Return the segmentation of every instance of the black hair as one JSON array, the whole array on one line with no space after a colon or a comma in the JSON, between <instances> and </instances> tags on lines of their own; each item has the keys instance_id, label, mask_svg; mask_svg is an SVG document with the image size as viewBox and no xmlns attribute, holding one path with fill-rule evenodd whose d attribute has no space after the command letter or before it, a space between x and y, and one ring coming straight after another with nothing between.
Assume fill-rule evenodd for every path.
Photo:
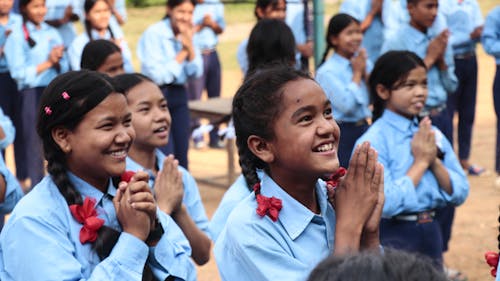
<instances>
[{"instance_id":1,"label":"black hair","mask_svg":"<svg viewBox=\"0 0 500 281\"><path fill-rule=\"evenodd\" d=\"M257 12L257 9L265 10L267 7L272 6L273 8L273 9L277 7L280 2L283 1L286 3L286 0L257 0L256 3L255 7L254 12L255 17L260 20L260 18Z\"/></svg>"},{"instance_id":2,"label":"black hair","mask_svg":"<svg viewBox=\"0 0 500 281\"><path fill-rule=\"evenodd\" d=\"M412 52L408 51L389 51L378 58L372 71L369 78L369 88L373 104L373 121L377 120L382 114L385 108L385 101L378 96L376 88L379 84L390 90L396 88L405 81L411 71L412 70L418 67L422 67L426 69L425 63L423 61L419 56Z\"/></svg>"},{"instance_id":3,"label":"black hair","mask_svg":"<svg viewBox=\"0 0 500 281\"><path fill-rule=\"evenodd\" d=\"M90 10L94 7L97 2L102 1L107 5L109 6L108 2L104 0L85 0L84 5L84 10L87 16L89 14ZM90 21L89 21L86 16L84 22L85 30L86 32L90 41L93 41L92 35L91 30L92 32L92 27ZM115 39L114 34L109 23L108 24L108 30L110 34L111 39Z\"/></svg>"},{"instance_id":4,"label":"black hair","mask_svg":"<svg viewBox=\"0 0 500 281\"><path fill-rule=\"evenodd\" d=\"M196 6L197 2L196 0L167 0L166 4L167 8L173 9L179 5L184 3L185 2L189 2L194 6ZM164 18L168 18L169 17L168 13Z\"/></svg>"},{"instance_id":5,"label":"black hair","mask_svg":"<svg viewBox=\"0 0 500 281\"><path fill-rule=\"evenodd\" d=\"M20 0L19 3L19 9L22 16L23 21L22 26L22 30L24 34L24 37L28 44L30 48L32 48L36 45L36 41L32 38L26 25L26 22L30 19L28 19L26 14L24 10L25 10L26 6L33 0Z\"/></svg>"},{"instance_id":6,"label":"black hair","mask_svg":"<svg viewBox=\"0 0 500 281\"><path fill-rule=\"evenodd\" d=\"M145 81L151 82L154 83L150 78L140 73L125 73L127 74L122 74L118 75L113 78L118 89L126 95L127 95L130 90L139 84Z\"/></svg>"},{"instance_id":7,"label":"black hair","mask_svg":"<svg viewBox=\"0 0 500 281\"><path fill-rule=\"evenodd\" d=\"M420 280L433 281L447 281L448 279L442 271L438 270L430 258L422 255L386 248L384 254L372 251L367 251L349 255L341 256L330 256L316 266L309 276L308 281L363 281L368 279L374 281L416 281Z\"/></svg>"},{"instance_id":8,"label":"black hair","mask_svg":"<svg viewBox=\"0 0 500 281\"><path fill-rule=\"evenodd\" d=\"M103 64L110 55L117 52L121 53L121 49L115 44L109 40L101 39L89 41L85 46L82 52L81 61L81 69L96 70L103 65Z\"/></svg>"},{"instance_id":9,"label":"black hair","mask_svg":"<svg viewBox=\"0 0 500 281\"><path fill-rule=\"evenodd\" d=\"M257 22L251 32L246 50L248 59L248 68L247 75L262 67L267 64L279 63L293 65L295 64L295 40L292 31L284 21L276 19L264 19Z\"/></svg>"},{"instance_id":10,"label":"black hair","mask_svg":"<svg viewBox=\"0 0 500 281\"><path fill-rule=\"evenodd\" d=\"M339 13L331 17L328 26L326 35L326 39L327 46L324 52L320 65L324 63L328 54L331 51L329 50L337 48L331 42L331 38L337 36L347 27L354 22L359 24L360 22L355 18L348 14L343 13Z\"/></svg>"},{"instance_id":11,"label":"black hair","mask_svg":"<svg viewBox=\"0 0 500 281\"><path fill-rule=\"evenodd\" d=\"M267 140L272 140L274 137L274 130L273 125L281 112L282 108L282 96L284 93L283 88L288 82L300 79L312 79L308 74L295 69L287 65L278 65L271 67L262 69L250 75L238 90L234 97L232 105L232 113L236 136L236 143L238 148L239 162L248 187L250 190L259 180L255 169L263 169L269 172L269 166L253 154L248 147L247 142L249 136L255 135Z\"/></svg>"}]
</instances>

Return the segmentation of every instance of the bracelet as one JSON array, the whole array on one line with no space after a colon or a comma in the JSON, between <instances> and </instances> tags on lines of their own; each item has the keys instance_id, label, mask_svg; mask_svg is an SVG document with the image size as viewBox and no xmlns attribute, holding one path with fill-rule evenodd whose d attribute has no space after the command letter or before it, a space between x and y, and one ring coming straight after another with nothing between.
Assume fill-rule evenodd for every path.
<instances>
[{"instance_id":1,"label":"bracelet","mask_svg":"<svg viewBox=\"0 0 500 281\"><path fill-rule=\"evenodd\" d=\"M149 245L157 243L161 238L164 233L164 230L161 224L158 219L159 218L156 218L155 223L155 228L151 231L150 232L146 240L146 243Z\"/></svg>"}]
</instances>

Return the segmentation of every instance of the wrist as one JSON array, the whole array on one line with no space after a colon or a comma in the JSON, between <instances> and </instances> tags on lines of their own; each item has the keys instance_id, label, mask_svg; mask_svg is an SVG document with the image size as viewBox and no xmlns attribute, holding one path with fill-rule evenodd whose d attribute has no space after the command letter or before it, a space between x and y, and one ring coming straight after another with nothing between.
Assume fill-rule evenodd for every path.
<instances>
[{"instance_id":1,"label":"wrist","mask_svg":"<svg viewBox=\"0 0 500 281\"><path fill-rule=\"evenodd\" d=\"M153 228L145 240L145 241L148 246L152 247L156 246L156 245L161 238L164 233L164 231L163 227L159 221L157 217L155 220L154 230Z\"/></svg>"}]
</instances>

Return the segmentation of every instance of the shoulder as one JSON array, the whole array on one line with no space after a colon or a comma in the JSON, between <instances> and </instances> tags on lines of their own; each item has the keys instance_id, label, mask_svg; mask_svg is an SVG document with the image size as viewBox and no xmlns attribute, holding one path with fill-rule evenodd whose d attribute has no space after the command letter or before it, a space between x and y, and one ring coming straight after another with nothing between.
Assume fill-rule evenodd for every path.
<instances>
[{"instance_id":1,"label":"shoulder","mask_svg":"<svg viewBox=\"0 0 500 281\"><path fill-rule=\"evenodd\" d=\"M70 46L70 48L79 48L83 49L84 47L89 41L88 35L84 32L76 37L72 42Z\"/></svg>"},{"instance_id":2,"label":"shoulder","mask_svg":"<svg viewBox=\"0 0 500 281\"><path fill-rule=\"evenodd\" d=\"M171 33L171 29L169 28L168 19L164 19L149 26L144 32L144 36L149 36L153 35L157 36L160 35L163 37L167 36Z\"/></svg>"},{"instance_id":3,"label":"shoulder","mask_svg":"<svg viewBox=\"0 0 500 281\"><path fill-rule=\"evenodd\" d=\"M388 136L388 131L392 131L385 123L383 119L379 119L372 124L371 124L367 131L355 142L359 144L365 141L369 141L371 145L378 145L382 144L384 139L386 139L387 134ZM393 135L394 132L389 133Z\"/></svg>"}]
</instances>

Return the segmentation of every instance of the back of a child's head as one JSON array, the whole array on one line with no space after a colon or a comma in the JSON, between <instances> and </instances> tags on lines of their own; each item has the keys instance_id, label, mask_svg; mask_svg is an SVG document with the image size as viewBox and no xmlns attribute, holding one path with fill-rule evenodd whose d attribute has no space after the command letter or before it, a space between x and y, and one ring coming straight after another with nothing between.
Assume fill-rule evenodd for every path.
<instances>
[{"instance_id":1,"label":"back of a child's head","mask_svg":"<svg viewBox=\"0 0 500 281\"><path fill-rule=\"evenodd\" d=\"M107 58L111 55L115 53L120 53L121 49L116 44L109 40L101 39L89 41L85 46L82 52L80 68L94 71L98 70L105 62Z\"/></svg>"},{"instance_id":2,"label":"back of a child's head","mask_svg":"<svg viewBox=\"0 0 500 281\"><path fill-rule=\"evenodd\" d=\"M295 63L295 41L294 36L291 30L285 22L277 19L265 19L258 21L252 30L249 38L247 47L248 63L249 67L247 75L256 70L268 64L274 64L278 63L291 65L292 67Z\"/></svg>"},{"instance_id":3,"label":"back of a child's head","mask_svg":"<svg viewBox=\"0 0 500 281\"><path fill-rule=\"evenodd\" d=\"M410 51L389 51L379 57L376 62L369 78L369 88L373 104L373 121L379 118L385 109L385 101L380 98L377 93L377 85L380 85L390 91L403 84L412 70L418 67L422 67L426 69L425 63L423 61L418 55Z\"/></svg>"},{"instance_id":4,"label":"back of a child's head","mask_svg":"<svg viewBox=\"0 0 500 281\"><path fill-rule=\"evenodd\" d=\"M436 267L428 257L396 250L386 249L383 254L378 252L368 251L345 256L330 256L319 264L316 267L310 274L308 281L363 281L367 280L374 281L447 281L446 276L439 270Z\"/></svg>"},{"instance_id":5,"label":"back of a child's head","mask_svg":"<svg viewBox=\"0 0 500 281\"><path fill-rule=\"evenodd\" d=\"M149 82L154 83L150 78L140 73L127 73L125 74L118 75L114 77L113 78L113 79L118 90L126 95L127 95L130 90L141 83L145 82Z\"/></svg>"},{"instance_id":6,"label":"back of a child's head","mask_svg":"<svg viewBox=\"0 0 500 281\"><path fill-rule=\"evenodd\" d=\"M335 49L336 47L331 42L332 37L336 37L346 28L352 23L360 23L357 19L348 14L344 13L338 13L333 16L329 21L325 39L326 44L327 42L327 47L325 50L321 63L325 61L330 49Z\"/></svg>"},{"instance_id":7,"label":"back of a child's head","mask_svg":"<svg viewBox=\"0 0 500 281\"><path fill-rule=\"evenodd\" d=\"M309 75L300 71L294 69L288 65L277 65L267 68L263 68L247 77L243 84L238 90L233 100L232 109L233 118L236 136L236 142L238 149L240 166L247 182L248 186L252 186L259 181L255 169L268 169L267 164L254 155L248 147L247 142L249 136L254 135L270 141L274 138L274 122L279 116L282 109L282 97L284 93L283 88L288 82L295 81L299 79L312 79Z\"/></svg>"}]
</instances>

